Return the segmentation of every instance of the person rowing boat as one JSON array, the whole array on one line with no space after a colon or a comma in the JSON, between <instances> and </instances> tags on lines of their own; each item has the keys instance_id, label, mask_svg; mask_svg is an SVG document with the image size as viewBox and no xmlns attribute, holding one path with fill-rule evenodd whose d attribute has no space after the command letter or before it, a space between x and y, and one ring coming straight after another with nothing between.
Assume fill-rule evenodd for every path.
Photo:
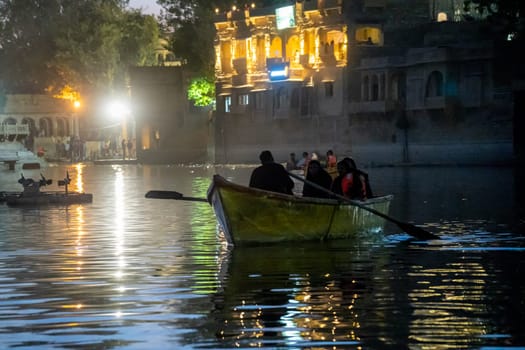
<instances>
[{"instance_id":1,"label":"person rowing boat","mask_svg":"<svg viewBox=\"0 0 525 350\"><path fill-rule=\"evenodd\" d=\"M280 164L275 162L272 154L269 150L261 151L260 157L261 165L255 169L253 171L250 178L249 186L255 188L263 189L264 190L292 195L293 194L292 190L294 186L294 183L288 175L288 173L284 167Z\"/></svg>"}]
</instances>

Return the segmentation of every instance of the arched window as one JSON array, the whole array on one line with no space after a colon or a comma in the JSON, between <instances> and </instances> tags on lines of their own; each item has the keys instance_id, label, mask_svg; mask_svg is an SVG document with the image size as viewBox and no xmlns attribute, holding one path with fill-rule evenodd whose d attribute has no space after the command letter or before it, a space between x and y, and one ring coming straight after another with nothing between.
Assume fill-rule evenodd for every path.
<instances>
[{"instance_id":1,"label":"arched window","mask_svg":"<svg viewBox=\"0 0 525 350\"><path fill-rule=\"evenodd\" d=\"M394 101L404 102L405 96L406 95L405 88L405 77L404 75L399 73L394 73L396 74L391 75L389 79L389 99L393 100Z\"/></svg>"},{"instance_id":2,"label":"arched window","mask_svg":"<svg viewBox=\"0 0 525 350\"><path fill-rule=\"evenodd\" d=\"M284 108L287 106L288 94L288 90L284 87L279 87L277 91L275 97L275 108L278 109Z\"/></svg>"},{"instance_id":3,"label":"arched window","mask_svg":"<svg viewBox=\"0 0 525 350\"><path fill-rule=\"evenodd\" d=\"M362 101L369 101L369 78L367 74L366 76L364 76L362 83Z\"/></svg>"},{"instance_id":4,"label":"arched window","mask_svg":"<svg viewBox=\"0 0 525 350\"><path fill-rule=\"evenodd\" d=\"M300 44L299 39L297 35L292 35L288 40L286 47L286 57L287 61L297 64L299 64L300 52Z\"/></svg>"},{"instance_id":5,"label":"arched window","mask_svg":"<svg viewBox=\"0 0 525 350\"><path fill-rule=\"evenodd\" d=\"M448 17L446 13L444 12L439 12L437 16L437 21L440 22L444 22L448 20Z\"/></svg>"},{"instance_id":6,"label":"arched window","mask_svg":"<svg viewBox=\"0 0 525 350\"><path fill-rule=\"evenodd\" d=\"M277 36L272 39L270 49L270 58L278 58L282 57L282 41L280 37Z\"/></svg>"},{"instance_id":7,"label":"arched window","mask_svg":"<svg viewBox=\"0 0 525 350\"><path fill-rule=\"evenodd\" d=\"M38 136L45 137L53 136L52 135L51 121L47 118L41 118L39 121L39 127Z\"/></svg>"},{"instance_id":8,"label":"arched window","mask_svg":"<svg viewBox=\"0 0 525 350\"><path fill-rule=\"evenodd\" d=\"M443 96L443 76L441 72L437 71L433 71L430 75L427 81L425 95L425 97L438 97Z\"/></svg>"},{"instance_id":9,"label":"arched window","mask_svg":"<svg viewBox=\"0 0 525 350\"><path fill-rule=\"evenodd\" d=\"M66 132L66 128L65 121L61 118L57 118L56 122L57 126L57 136L67 136Z\"/></svg>"},{"instance_id":10,"label":"arched window","mask_svg":"<svg viewBox=\"0 0 525 350\"><path fill-rule=\"evenodd\" d=\"M25 125L29 125L28 126L29 135L34 136L36 136L37 132L37 129L35 125L35 121L31 118L23 118L21 124Z\"/></svg>"}]
</instances>

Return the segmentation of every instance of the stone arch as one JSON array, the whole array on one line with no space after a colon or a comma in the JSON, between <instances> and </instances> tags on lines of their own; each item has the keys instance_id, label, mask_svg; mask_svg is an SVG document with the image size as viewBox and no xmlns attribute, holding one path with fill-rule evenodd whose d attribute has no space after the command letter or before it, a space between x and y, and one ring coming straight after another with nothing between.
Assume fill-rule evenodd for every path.
<instances>
[{"instance_id":1,"label":"stone arch","mask_svg":"<svg viewBox=\"0 0 525 350\"><path fill-rule=\"evenodd\" d=\"M15 118L11 117L7 117L2 123L4 125L15 125L17 124L17 120Z\"/></svg>"},{"instance_id":2,"label":"stone arch","mask_svg":"<svg viewBox=\"0 0 525 350\"><path fill-rule=\"evenodd\" d=\"M287 61L299 64L300 54L300 41L298 36L296 35L291 35L288 40L286 46L286 57Z\"/></svg>"},{"instance_id":3,"label":"stone arch","mask_svg":"<svg viewBox=\"0 0 525 350\"><path fill-rule=\"evenodd\" d=\"M52 122L49 118L45 117L39 120L38 127L38 136L47 137L53 136L52 135Z\"/></svg>"},{"instance_id":4,"label":"stone arch","mask_svg":"<svg viewBox=\"0 0 525 350\"><path fill-rule=\"evenodd\" d=\"M27 149L32 151L34 148L34 138L37 134L37 129L35 125L35 122L33 118L25 117L24 117L21 122L22 125L27 125L28 127L28 133L25 138L24 141L25 145Z\"/></svg>"},{"instance_id":5,"label":"stone arch","mask_svg":"<svg viewBox=\"0 0 525 350\"><path fill-rule=\"evenodd\" d=\"M36 130L36 125L34 120L33 118L25 117L24 117L21 122L21 124L26 125L28 125L30 135L35 135L37 128Z\"/></svg>"},{"instance_id":6,"label":"stone arch","mask_svg":"<svg viewBox=\"0 0 525 350\"><path fill-rule=\"evenodd\" d=\"M70 135L68 121L64 118L56 118L56 136L60 136L63 137L68 136Z\"/></svg>"},{"instance_id":7,"label":"stone arch","mask_svg":"<svg viewBox=\"0 0 525 350\"><path fill-rule=\"evenodd\" d=\"M363 77L362 84L362 101L369 101L370 98L369 93L369 88L370 80L368 75L366 75Z\"/></svg>"},{"instance_id":8,"label":"stone arch","mask_svg":"<svg viewBox=\"0 0 525 350\"><path fill-rule=\"evenodd\" d=\"M425 97L439 97L443 96L443 75L441 72L437 71L432 71L434 72L431 72L427 80L425 92Z\"/></svg>"},{"instance_id":9,"label":"stone arch","mask_svg":"<svg viewBox=\"0 0 525 350\"><path fill-rule=\"evenodd\" d=\"M271 42L270 51L270 58L281 58L282 56L282 39L278 36L273 37L273 38Z\"/></svg>"},{"instance_id":10,"label":"stone arch","mask_svg":"<svg viewBox=\"0 0 525 350\"><path fill-rule=\"evenodd\" d=\"M390 75L388 87L388 98L394 101L404 102L406 94L406 87L405 78L404 74L400 73L395 73Z\"/></svg>"},{"instance_id":11,"label":"stone arch","mask_svg":"<svg viewBox=\"0 0 525 350\"><path fill-rule=\"evenodd\" d=\"M380 100L384 101L385 99L386 84L385 73L380 73L379 76L379 100Z\"/></svg>"},{"instance_id":12,"label":"stone arch","mask_svg":"<svg viewBox=\"0 0 525 350\"><path fill-rule=\"evenodd\" d=\"M17 124L17 120L16 119L11 117L8 117L2 121L2 125L7 126L15 125ZM15 140L17 135L15 134L10 133L9 131L5 130L4 133L5 134L1 136L5 137L8 141L12 141Z\"/></svg>"}]
</instances>

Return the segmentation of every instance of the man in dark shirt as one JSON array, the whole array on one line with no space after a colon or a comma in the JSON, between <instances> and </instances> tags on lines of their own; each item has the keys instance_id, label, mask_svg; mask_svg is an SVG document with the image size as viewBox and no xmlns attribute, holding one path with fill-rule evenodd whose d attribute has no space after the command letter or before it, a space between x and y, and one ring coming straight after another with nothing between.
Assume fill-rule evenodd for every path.
<instances>
[{"instance_id":1,"label":"man in dark shirt","mask_svg":"<svg viewBox=\"0 0 525 350\"><path fill-rule=\"evenodd\" d=\"M259 158L262 164L262 165L253 170L250 180L249 186L269 191L293 195L292 190L295 185L285 169L281 164L275 163L272 153L267 150L260 153Z\"/></svg>"}]
</instances>

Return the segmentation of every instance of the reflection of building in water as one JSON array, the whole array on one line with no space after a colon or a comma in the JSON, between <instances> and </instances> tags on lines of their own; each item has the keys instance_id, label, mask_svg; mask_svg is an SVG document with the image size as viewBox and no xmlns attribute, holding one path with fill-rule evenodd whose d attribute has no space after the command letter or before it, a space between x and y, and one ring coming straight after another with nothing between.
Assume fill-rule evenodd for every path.
<instances>
[{"instance_id":1,"label":"reflection of building in water","mask_svg":"<svg viewBox=\"0 0 525 350\"><path fill-rule=\"evenodd\" d=\"M288 248L274 247L245 247L233 250L227 269L227 273L218 273L225 278L219 291L214 297L217 313L215 323L219 325L217 336L226 342L230 341L240 345L257 343L259 339L268 345L268 341L276 341L271 345L286 346L322 346L319 342L329 342L334 348L359 345L361 322L359 308L355 308L364 297L365 283L350 272L334 275L333 272L343 268L337 264L344 263L344 268L351 270L347 255L342 258L332 251L320 249L318 244L310 244L306 242L299 248L295 245Z\"/></svg>"}]
</instances>

